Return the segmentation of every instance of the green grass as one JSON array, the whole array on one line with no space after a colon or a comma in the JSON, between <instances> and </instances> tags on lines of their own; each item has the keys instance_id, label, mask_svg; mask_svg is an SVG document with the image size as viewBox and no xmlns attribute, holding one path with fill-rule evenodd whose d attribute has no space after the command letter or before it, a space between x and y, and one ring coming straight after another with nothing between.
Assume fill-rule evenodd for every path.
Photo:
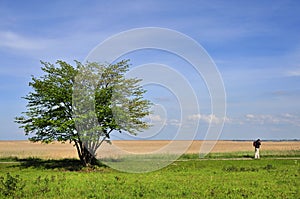
<instances>
[{"instance_id":1,"label":"green grass","mask_svg":"<svg viewBox=\"0 0 300 199\"><path fill-rule=\"evenodd\" d=\"M210 153L203 158L208 159L218 159L223 158L221 159L234 158L253 158L254 156L254 151L240 151L242 152L238 152L218 153ZM300 150L290 150L288 151L262 151L260 154L261 157L265 159L266 158L287 158L300 157ZM180 159L197 159L199 158L199 154L185 154L181 156Z\"/></svg>"},{"instance_id":2,"label":"green grass","mask_svg":"<svg viewBox=\"0 0 300 199\"><path fill-rule=\"evenodd\" d=\"M200 160L190 155L190 157L181 157L181 159L162 169L154 172L136 174L120 172L102 165L92 168L83 168L79 166L79 161L75 159L49 160L44 160L36 158L21 159L15 158L7 158L0 163L0 198L299 198L300 176L300 160L292 157L288 159L275 159L270 157L257 160L250 159L244 160L220 160L216 159Z\"/></svg>"}]
</instances>

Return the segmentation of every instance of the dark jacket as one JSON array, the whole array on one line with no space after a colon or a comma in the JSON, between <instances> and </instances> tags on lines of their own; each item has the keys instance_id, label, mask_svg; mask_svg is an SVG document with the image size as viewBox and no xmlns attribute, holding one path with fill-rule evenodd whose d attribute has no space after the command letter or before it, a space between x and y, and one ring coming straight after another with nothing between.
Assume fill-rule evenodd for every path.
<instances>
[{"instance_id":1,"label":"dark jacket","mask_svg":"<svg viewBox=\"0 0 300 199\"><path fill-rule=\"evenodd\" d=\"M254 147L256 148L260 148L261 143L260 140L256 140L253 144Z\"/></svg>"}]
</instances>

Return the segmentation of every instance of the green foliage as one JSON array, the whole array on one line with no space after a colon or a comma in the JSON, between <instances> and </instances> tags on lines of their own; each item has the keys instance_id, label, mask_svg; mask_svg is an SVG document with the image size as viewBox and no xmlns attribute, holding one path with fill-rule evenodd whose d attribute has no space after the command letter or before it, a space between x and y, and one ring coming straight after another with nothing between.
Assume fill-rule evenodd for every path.
<instances>
[{"instance_id":1,"label":"green foliage","mask_svg":"<svg viewBox=\"0 0 300 199\"><path fill-rule=\"evenodd\" d=\"M24 189L24 183L23 185L22 180L19 175L13 176L9 173L6 173L6 176L0 176L0 194L3 194L1 195L6 197L10 196L14 196L17 195L17 192L22 192L23 187Z\"/></svg>"},{"instance_id":2,"label":"green foliage","mask_svg":"<svg viewBox=\"0 0 300 199\"><path fill-rule=\"evenodd\" d=\"M112 65L102 65L95 63L88 63L84 65L79 64L79 68L73 91L73 104L76 126L82 140L86 142L89 150L95 152L105 138L109 139L111 131L125 131L133 135L149 126L147 122L141 120L150 113L149 111L151 103L147 100L143 99L143 95L146 91L139 85L140 79L134 78L125 78L125 74L129 69L128 59Z\"/></svg>"},{"instance_id":3,"label":"green foliage","mask_svg":"<svg viewBox=\"0 0 300 199\"><path fill-rule=\"evenodd\" d=\"M28 101L27 110L22 116L16 118L16 122L19 123L27 135L33 135L29 140L36 141L40 141L48 143L55 140L62 141L77 139L76 133L74 132L75 128L74 122L72 118L72 88L74 83L74 79L77 74L77 69L63 61L57 61L56 63L58 67L53 64L45 62L40 62L43 66L42 69L45 74L39 78L33 77L29 85L34 90L23 98Z\"/></svg>"},{"instance_id":4,"label":"green foliage","mask_svg":"<svg viewBox=\"0 0 300 199\"><path fill-rule=\"evenodd\" d=\"M129 69L129 60L124 60L114 64L110 64L88 63L84 64L77 62L75 67L63 61L57 61L56 65L45 62L41 62L44 75L39 78L33 77L29 85L34 90L23 98L28 101L27 107L27 111L15 120L24 130L26 135L31 135L30 140L48 143L53 141L70 142L74 143L78 152L79 157L84 165L95 163L95 152L99 148L103 141L109 141L110 133L114 131L125 131L134 134L150 126L142 119L146 116L150 114L150 110L151 103L143 98L145 91L139 84L141 80L136 78L125 78L125 74Z\"/></svg>"}]
</instances>

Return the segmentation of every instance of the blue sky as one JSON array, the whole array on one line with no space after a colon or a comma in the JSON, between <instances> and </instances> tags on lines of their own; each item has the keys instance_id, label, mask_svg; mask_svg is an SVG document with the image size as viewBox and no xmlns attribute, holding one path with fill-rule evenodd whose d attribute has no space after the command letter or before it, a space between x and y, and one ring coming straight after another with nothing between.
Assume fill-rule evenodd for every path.
<instances>
[{"instance_id":1,"label":"blue sky","mask_svg":"<svg viewBox=\"0 0 300 199\"><path fill-rule=\"evenodd\" d=\"M90 51L98 44L114 34L134 28L151 27L160 27L176 30L192 38L204 47L216 64L223 79L227 97L227 114L225 124L220 139L255 139L259 137L263 139L300 139L300 1L294 1L75 1L11 1L1 0L0 5L0 139L28 139L13 121L15 116L26 110L26 101L20 98L30 91L28 84L32 75L38 76L42 74L40 68L40 60L52 62L61 59L71 63L75 60L83 61ZM158 139L168 139L179 125L192 123L196 120L200 122L199 132L196 138L202 138L209 121L218 123L220 118L215 118L209 108L209 94L202 79L197 77L192 70L185 67L186 63L166 53L145 51L127 56L132 60L133 66L153 62L175 65L174 69L183 74L190 82L200 100L202 113L193 113L183 121L179 121L174 115L177 111L178 105L172 93L156 86L148 87L149 93L148 97L160 104L151 119L158 124L162 124L162 132L156 135Z\"/></svg>"}]
</instances>

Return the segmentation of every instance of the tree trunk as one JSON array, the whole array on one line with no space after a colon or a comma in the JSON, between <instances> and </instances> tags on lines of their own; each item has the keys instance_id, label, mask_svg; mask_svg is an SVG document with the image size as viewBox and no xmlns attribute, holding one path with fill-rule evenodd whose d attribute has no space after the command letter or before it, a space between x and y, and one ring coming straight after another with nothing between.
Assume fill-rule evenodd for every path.
<instances>
[{"instance_id":1,"label":"tree trunk","mask_svg":"<svg viewBox=\"0 0 300 199\"><path fill-rule=\"evenodd\" d=\"M83 145L82 148L82 155L81 162L82 162L84 166L88 166L97 165L98 161L97 163L97 160L93 154Z\"/></svg>"},{"instance_id":2,"label":"tree trunk","mask_svg":"<svg viewBox=\"0 0 300 199\"><path fill-rule=\"evenodd\" d=\"M77 151L79 157L82 164L82 165L86 167L87 166L98 165L98 160L96 158L87 148L81 141L75 141L74 140Z\"/></svg>"}]
</instances>

